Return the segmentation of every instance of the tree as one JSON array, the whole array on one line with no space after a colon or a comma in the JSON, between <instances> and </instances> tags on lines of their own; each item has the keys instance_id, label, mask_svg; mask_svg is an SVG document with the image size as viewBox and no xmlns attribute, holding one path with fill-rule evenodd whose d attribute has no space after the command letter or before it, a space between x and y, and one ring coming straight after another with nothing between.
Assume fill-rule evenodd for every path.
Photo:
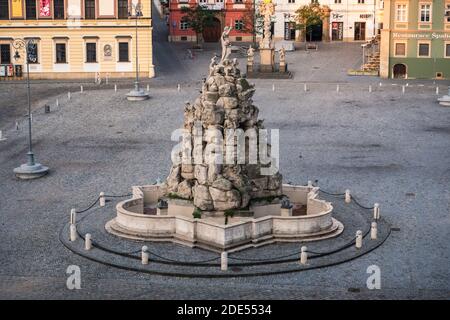
<instances>
[{"instance_id":1,"label":"tree","mask_svg":"<svg viewBox=\"0 0 450 320\"><path fill-rule=\"evenodd\" d=\"M189 28L193 30L196 34L196 46L198 47L200 43L200 39L202 35L205 28L212 25L215 17L220 11L208 9L206 6L198 5L195 7L182 7L181 11L185 14L182 19L183 22L188 22Z\"/></svg>"},{"instance_id":2,"label":"tree","mask_svg":"<svg viewBox=\"0 0 450 320\"><path fill-rule=\"evenodd\" d=\"M297 19L297 27L304 30L306 40L306 34L308 29L315 25L322 23L323 19L325 18L325 14L323 9L320 5L318 0L307 5L303 5L296 11ZM312 41L312 32L310 32L310 41Z\"/></svg>"}]
</instances>

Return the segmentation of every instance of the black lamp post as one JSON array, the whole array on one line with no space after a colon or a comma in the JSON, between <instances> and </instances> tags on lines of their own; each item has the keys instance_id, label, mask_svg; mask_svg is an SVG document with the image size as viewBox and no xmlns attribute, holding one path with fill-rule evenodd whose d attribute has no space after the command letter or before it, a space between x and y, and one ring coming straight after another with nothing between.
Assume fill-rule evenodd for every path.
<instances>
[{"instance_id":1,"label":"black lamp post","mask_svg":"<svg viewBox=\"0 0 450 320\"><path fill-rule=\"evenodd\" d=\"M48 173L49 168L35 162L34 154L32 148L32 133L31 106L30 87L29 66L29 62L33 63L37 61L37 43L32 39L15 39L12 44L15 51L14 59L17 60L21 58L19 50L25 49L25 61L27 68L27 76L26 80L27 86L28 119L28 150L27 155L28 159L27 163L23 164L19 167L15 168L14 172L16 176L21 179L32 179L41 177Z\"/></svg>"},{"instance_id":2,"label":"black lamp post","mask_svg":"<svg viewBox=\"0 0 450 320\"><path fill-rule=\"evenodd\" d=\"M135 62L136 76L134 84L134 89L130 91L127 95L127 99L131 101L140 101L145 100L149 98L148 94L144 92L144 90L140 88L139 80L138 47L138 19L143 16L142 9L142 4L139 2L135 4L130 3L130 10L127 15L135 19ZM134 10L134 16L133 13L133 8Z\"/></svg>"}]
</instances>

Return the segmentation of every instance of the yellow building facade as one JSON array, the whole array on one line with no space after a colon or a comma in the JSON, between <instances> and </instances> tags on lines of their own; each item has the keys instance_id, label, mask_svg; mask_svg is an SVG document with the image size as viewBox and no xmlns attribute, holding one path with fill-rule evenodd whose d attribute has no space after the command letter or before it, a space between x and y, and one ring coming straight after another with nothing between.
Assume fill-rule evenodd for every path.
<instances>
[{"instance_id":1,"label":"yellow building facade","mask_svg":"<svg viewBox=\"0 0 450 320\"><path fill-rule=\"evenodd\" d=\"M25 72L25 48L17 48L17 39L32 40L36 43L35 51L37 58L35 62L30 63L30 77L34 79L48 79L115 78L135 76L136 64L136 42L138 46L138 69L141 77L154 77L154 68L152 56L152 33L151 0L0 0L0 79L20 78L20 69ZM134 9L139 2L142 9L142 14L137 20ZM137 42L136 39L136 22L137 26Z\"/></svg>"}]
</instances>

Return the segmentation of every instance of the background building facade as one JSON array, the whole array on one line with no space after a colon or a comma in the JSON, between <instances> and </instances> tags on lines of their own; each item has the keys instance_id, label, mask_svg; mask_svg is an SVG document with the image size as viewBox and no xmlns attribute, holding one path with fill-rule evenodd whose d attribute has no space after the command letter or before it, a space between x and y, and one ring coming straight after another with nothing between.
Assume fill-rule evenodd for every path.
<instances>
[{"instance_id":1,"label":"background building facade","mask_svg":"<svg viewBox=\"0 0 450 320\"><path fill-rule=\"evenodd\" d=\"M319 2L320 5L327 6L331 9L329 21L324 21L322 26L318 26L319 32L316 32L313 40L336 41L363 41L368 40L377 34L378 28L377 13L382 1L372 0L324 0L320 1L302 0L278 0L276 10L274 21L274 33L275 39L294 40L303 40L299 30L296 31L295 22L295 12L301 6L306 5L312 2ZM320 31L322 29L322 36Z\"/></svg>"},{"instance_id":2,"label":"background building facade","mask_svg":"<svg viewBox=\"0 0 450 320\"><path fill-rule=\"evenodd\" d=\"M450 79L450 0L417 0L413 1L397 0L385 0L383 29L381 34L380 69L380 76L384 78L419 78Z\"/></svg>"},{"instance_id":3,"label":"background building facade","mask_svg":"<svg viewBox=\"0 0 450 320\"><path fill-rule=\"evenodd\" d=\"M253 24L254 0L170 0L169 7L169 16L167 21L169 29L169 41L196 41L196 34L183 19L184 14L181 8L187 6L193 7L200 5L218 12L212 24L206 27L202 35L205 42L218 42L225 26L233 26L233 30L230 33L230 40L235 41L252 42L253 38L252 28Z\"/></svg>"},{"instance_id":4,"label":"background building facade","mask_svg":"<svg viewBox=\"0 0 450 320\"><path fill-rule=\"evenodd\" d=\"M135 73L135 26L136 20L128 15L131 5L141 1L143 16L138 19L138 32L139 72L142 77L154 77L154 68L152 60L152 33L151 0L0 0L0 78L15 76L16 65L24 66L24 51L20 52L21 59L14 59L16 49L12 46L16 38L33 38L37 45L37 62L30 64L30 77L41 79L69 78L120 77L133 77Z\"/></svg>"}]
</instances>

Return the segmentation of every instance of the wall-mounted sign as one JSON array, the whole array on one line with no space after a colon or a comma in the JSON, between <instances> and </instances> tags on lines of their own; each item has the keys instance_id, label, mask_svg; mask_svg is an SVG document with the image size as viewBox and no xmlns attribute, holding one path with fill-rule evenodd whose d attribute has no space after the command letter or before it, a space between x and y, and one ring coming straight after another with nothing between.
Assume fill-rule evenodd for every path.
<instances>
[{"instance_id":1,"label":"wall-mounted sign","mask_svg":"<svg viewBox=\"0 0 450 320\"><path fill-rule=\"evenodd\" d=\"M332 19L342 19L343 17L343 15L338 13L332 13Z\"/></svg>"},{"instance_id":2,"label":"wall-mounted sign","mask_svg":"<svg viewBox=\"0 0 450 320\"><path fill-rule=\"evenodd\" d=\"M15 19L18 18L24 18L23 9L23 0L12 0L11 3L12 3L11 10L11 18Z\"/></svg>"},{"instance_id":3,"label":"wall-mounted sign","mask_svg":"<svg viewBox=\"0 0 450 320\"><path fill-rule=\"evenodd\" d=\"M39 17L42 18L50 18L51 16L51 0L39 0Z\"/></svg>"},{"instance_id":4,"label":"wall-mounted sign","mask_svg":"<svg viewBox=\"0 0 450 320\"><path fill-rule=\"evenodd\" d=\"M374 16L371 14L360 14L360 18L363 19L368 19Z\"/></svg>"},{"instance_id":5,"label":"wall-mounted sign","mask_svg":"<svg viewBox=\"0 0 450 320\"><path fill-rule=\"evenodd\" d=\"M410 39L441 39L450 40L450 33L436 32L413 33L405 33L395 32L391 34L393 38Z\"/></svg>"}]
</instances>

